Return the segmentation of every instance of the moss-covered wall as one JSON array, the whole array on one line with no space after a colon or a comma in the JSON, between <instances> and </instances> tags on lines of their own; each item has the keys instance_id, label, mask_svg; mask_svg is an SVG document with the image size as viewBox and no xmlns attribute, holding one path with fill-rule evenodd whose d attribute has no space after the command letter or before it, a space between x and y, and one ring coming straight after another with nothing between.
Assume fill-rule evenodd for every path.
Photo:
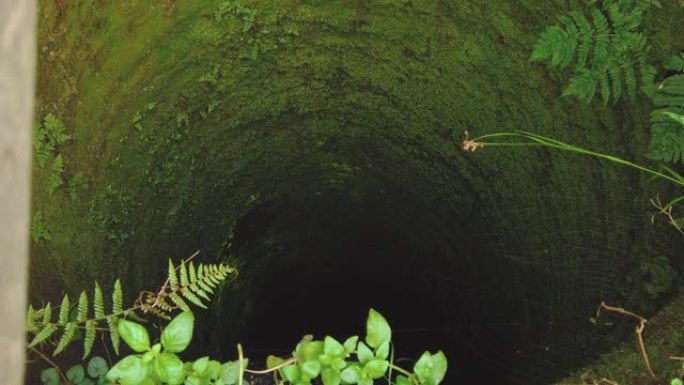
<instances>
[{"instance_id":1,"label":"moss-covered wall","mask_svg":"<svg viewBox=\"0 0 684 385\"><path fill-rule=\"evenodd\" d=\"M527 61L536 35L557 13L583 7L584 2L379 0L375 1L81 1L41 1L38 84L38 120L50 112L63 121L73 139L60 150L65 158L64 185L50 195L45 189L51 169L35 169L34 210L42 211L51 240L33 243L32 297L52 298L57 286L75 294L94 278L108 283L120 275L131 296L139 289L156 285L169 257L180 259L201 248L204 261L224 260L231 251L242 271L241 280L213 311L206 333L215 333L213 352L243 336L263 344L248 320L275 309L327 315L316 320L322 329L336 314L320 302L307 303L306 291L321 284L351 310L347 319L360 319L366 306L387 307L388 317L409 329L417 325L438 332L434 344L454 353L451 378L467 378L475 368L506 383L539 383L559 377L609 346L626 331L595 329L587 320L601 299L652 314L672 288L667 280L652 277L654 271L676 270L675 250L665 223L650 224L650 198L668 191L644 176L597 161L539 149L487 150L464 155L458 146L465 129L474 134L523 129L637 160L647 147L649 102L586 105L559 96L567 75ZM648 16L647 28L655 61L683 48L680 33L684 12L674 1ZM275 324L296 326L303 316L281 314ZM407 296L403 307L389 304L396 296Z\"/></svg>"}]
</instances>

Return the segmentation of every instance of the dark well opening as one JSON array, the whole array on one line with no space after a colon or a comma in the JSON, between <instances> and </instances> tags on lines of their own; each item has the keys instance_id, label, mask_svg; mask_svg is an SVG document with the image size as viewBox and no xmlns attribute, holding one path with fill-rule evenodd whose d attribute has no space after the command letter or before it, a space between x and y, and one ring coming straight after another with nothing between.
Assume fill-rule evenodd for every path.
<instances>
[{"instance_id":1,"label":"dark well opening","mask_svg":"<svg viewBox=\"0 0 684 385\"><path fill-rule=\"evenodd\" d=\"M424 350L443 350L451 361L446 383L476 382L484 379L505 384L513 383L542 384L564 374L556 365L545 363L543 358L553 354L547 310L522 294L523 290L515 282L514 266L489 252L486 248L478 249L478 239L485 239L474 221L469 234L444 232L421 225L427 221L449 222L451 214L436 215L434 211L419 211L424 202L415 201L396 206L396 198L381 197L377 192L363 196L345 193L322 194L306 199L291 196L257 206L237 222L233 250L245 264L241 272L244 285L238 289L243 295L239 305L220 308L224 320L238 313L240 333L219 337L212 333L213 342L224 347L239 341L253 362L263 361L268 354L287 356L302 336L309 334L321 339L328 334L340 339L353 335L363 335L367 312L371 306L384 314L393 328L396 357L404 367L410 368ZM398 221L397 207L408 208L410 221ZM224 348L222 354L234 354ZM472 242L461 242L467 236Z\"/></svg>"}]
</instances>

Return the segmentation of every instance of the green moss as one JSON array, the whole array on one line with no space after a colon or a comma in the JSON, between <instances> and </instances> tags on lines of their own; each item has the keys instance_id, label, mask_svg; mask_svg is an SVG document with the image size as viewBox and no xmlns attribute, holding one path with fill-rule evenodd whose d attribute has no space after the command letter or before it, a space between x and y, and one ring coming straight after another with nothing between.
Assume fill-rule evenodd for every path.
<instances>
[{"instance_id":1,"label":"green moss","mask_svg":"<svg viewBox=\"0 0 684 385\"><path fill-rule=\"evenodd\" d=\"M590 160L541 150L489 151L464 155L459 148L460 134L524 129L633 159L646 150L648 105L617 105L609 110L558 97L566 76L527 62L532 43L551 15L568 10L545 2L353 1L250 1L168 1L153 5L103 1L69 5L61 13L54 2L42 2L39 38L38 113L56 112L75 139L64 152L71 175L80 172L87 184L72 201L66 188L48 196L36 186L33 200L50 228L52 242L32 247L32 295L38 299L52 296L56 284L73 294L94 278L123 276L130 294L164 271L167 257L182 258L201 248L208 259L224 255L230 226L256 206L294 196L303 209L319 195L353 197L350 202L377 201L384 224L393 223L406 238L429 245L419 262L433 267L428 283L444 291L444 306L455 293L448 274L437 273L468 267L481 279L501 283L513 305L509 314L531 338L520 343L525 352L543 344L558 346L546 359L571 365L584 360L580 338L567 347L560 346L568 336L579 333L599 351L623 335L592 330L585 320L600 300L623 300L627 306L644 304L642 289L624 285L646 257L673 256L665 244L664 225L654 227L648 222L649 200L660 187L630 172ZM667 7L652 17L667 17L667 24L654 24L655 58L677 45L674 29L684 18ZM334 187L326 184L332 163L353 165L356 171ZM270 248L258 262L241 260L248 280L266 272ZM249 294L244 290L222 301L222 309L240 309ZM509 359L517 365L551 373L538 359ZM298 239L294 226L278 232L284 239ZM35 186L44 184L44 175L36 171Z\"/></svg>"}]
</instances>

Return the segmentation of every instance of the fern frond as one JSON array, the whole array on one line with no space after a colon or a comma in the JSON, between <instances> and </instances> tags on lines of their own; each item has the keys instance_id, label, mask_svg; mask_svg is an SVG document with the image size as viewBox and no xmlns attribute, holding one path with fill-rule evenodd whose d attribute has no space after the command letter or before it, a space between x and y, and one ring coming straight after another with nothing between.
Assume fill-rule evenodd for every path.
<instances>
[{"instance_id":1,"label":"fern frond","mask_svg":"<svg viewBox=\"0 0 684 385\"><path fill-rule=\"evenodd\" d=\"M53 324L48 324L41 330L36 334L28 346L30 348L34 347L50 338L58 329L57 325Z\"/></svg>"},{"instance_id":2,"label":"fern frond","mask_svg":"<svg viewBox=\"0 0 684 385\"><path fill-rule=\"evenodd\" d=\"M31 333L35 333L39 331L40 329L36 324L35 322L37 318L36 312L32 305L29 304L29 307L27 312L26 321L26 330Z\"/></svg>"},{"instance_id":3,"label":"fern frond","mask_svg":"<svg viewBox=\"0 0 684 385\"><path fill-rule=\"evenodd\" d=\"M596 87L598 80L595 72L587 69L580 69L570 80L569 84L563 92L562 96L574 95L579 99L586 102L590 102L593 98L596 92Z\"/></svg>"},{"instance_id":4,"label":"fern frond","mask_svg":"<svg viewBox=\"0 0 684 385\"><path fill-rule=\"evenodd\" d=\"M579 40L577 54L577 67L580 68L585 66L587 62L592 45L593 39L593 28L585 16L581 13L577 11L572 11L570 15L579 29Z\"/></svg>"},{"instance_id":5,"label":"fern frond","mask_svg":"<svg viewBox=\"0 0 684 385\"><path fill-rule=\"evenodd\" d=\"M684 52L683 52L678 55L675 55L670 57L665 61L664 66L667 69L675 71L684 72Z\"/></svg>"},{"instance_id":6,"label":"fern frond","mask_svg":"<svg viewBox=\"0 0 684 385\"><path fill-rule=\"evenodd\" d=\"M69 310L70 303L68 295L65 294L62 300L59 313L58 323L63 325L68 323Z\"/></svg>"},{"instance_id":7,"label":"fern frond","mask_svg":"<svg viewBox=\"0 0 684 385\"><path fill-rule=\"evenodd\" d=\"M684 125L672 116L684 116L684 75L670 76L661 83L662 87L656 93L653 98L655 106L660 107L652 112L650 117L651 127L651 141L648 154L650 158L661 161L677 163L684 162Z\"/></svg>"},{"instance_id":8,"label":"fern frond","mask_svg":"<svg viewBox=\"0 0 684 385\"><path fill-rule=\"evenodd\" d=\"M81 359L85 359L90 353L95 341L96 335L96 330L97 322L94 320L88 320L85 324L84 348L84 353Z\"/></svg>"},{"instance_id":9,"label":"fern frond","mask_svg":"<svg viewBox=\"0 0 684 385\"><path fill-rule=\"evenodd\" d=\"M98 283L95 281L94 296L94 306L93 304L94 311L94 315L96 319L105 319L105 308L103 296L102 291Z\"/></svg>"},{"instance_id":10,"label":"fern frond","mask_svg":"<svg viewBox=\"0 0 684 385\"><path fill-rule=\"evenodd\" d=\"M188 290L183 290L182 293L183 297L188 300L192 303L199 307L206 309L207 308L201 301L198 296L193 293L192 291Z\"/></svg>"},{"instance_id":11,"label":"fern frond","mask_svg":"<svg viewBox=\"0 0 684 385\"><path fill-rule=\"evenodd\" d=\"M107 324L109 329L110 337L111 342L115 352L117 355L119 354L120 338L117 327L118 317L111 315L106 317Z\"/></svg>"},{"instance_id":12,"label":"fern frond","mask_svg":"<svg viewBox=\"0 0 684 385\"><path fill-rule=\"evenodd\" d=\"M187 269L184 261L181 261L179 274L180 276L180 280L181 286L185 287L189 285L189 279Z\"/></svg>"},{"instance_id":13,"label":"fern frond","mask_svg":"<svg viewBox=\"0 0 684 385\"><path fill-rule=\"evenodd\" d=\"M115 282L113 291L112 296L112 313L117 314L123 312L123 293L120 280L118 278Z\"/></svg>"},{"instance_id":14,"label":"fern frond","mask_svg":"<svg viewBox=\"0 0 684 385\"><path fill-rule=\"evenodd\" d=\"M612 89L612 96L614 103L620 98L622 94L623 74L622 67L618 66L614 66L609 69L608 72Z\"/></svg>"},{"instance_id":15,"label":"fern frond","mask_svg":"<svg viewBox=\"0 0 684 385\"><path fill-rule=\"evenodd\" d=\"M169 283L172 290L176 290L179 284L176 272L176 269L171 260L169 258L168 275Z\"/></svg>"},{"instance_id":16,"label":"fern frond","mask_svg":"<svg viewBox=\"0 0 684 385\"><path fill-rule=\"evenodd\" d=\"M189 282L194 282L197 280L197 276L195 267L193 262L190 262L189 265L189 272L188 270L189 276Z\"/></svg>"},{"instance_id":17,"label":"fern frond","mask_svg":"<svg viewBox=\"0 0 684 385\"><path fill-rule=\"evenodd\" d=\"M65 325L64 332L60 339L58 345L53 353L54 356L56 356L62 352L75 338L75 333L77 329L77 323L73 322Z\"/></svg>"},{"instance_id":18,"label":"fern frond","mask_svg":"<svg viewBox=\"0 0 684 385\"><path fill-rule=\"evenodd\" d=\"M80 295L77 309L78 309L77 317L77 321L80 322L85 322L87 318L88 306L88 299L87 295L85 291L83 291Z\"/></svg>"},{"instance_id":19,"label":"fern frond","mask_svg":"<svg viewBox=\"0 0 684 385\"><path fill-rule=\"evenodd\" d=\"M170 294L169 292L169 297L174 304L184 311L190 311L190 308L188 304L175 292L171 292Z\"/></svg>"},{"instance_id":20,"label":"fern frond","mask_svg":"<svg viewBox=\"0 0 684 385\"><path fill-rule=\"evenodd\" d=\"M592 11L592 19L594 23L595 30L593 56L593 67L602 72L608 65L609 59L609 48L610 44L609 29L609 24L604 14L598 9L594 8Z\"/></svg>"}]
</instances>

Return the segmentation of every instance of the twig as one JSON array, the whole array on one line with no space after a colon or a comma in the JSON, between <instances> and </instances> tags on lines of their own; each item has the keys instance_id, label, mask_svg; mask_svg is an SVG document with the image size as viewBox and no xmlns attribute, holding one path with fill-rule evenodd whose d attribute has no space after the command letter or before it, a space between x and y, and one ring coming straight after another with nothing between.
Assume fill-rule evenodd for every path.
<instances>
[{"instance_id":1,"label":"twig","mask_svg":"<svg viewBox=\"0 0 684 385\"><path fill-rule=\"evenodd\" d=\"M281 368L297 362L296 358L291 358L278 365L268 369L262 370L250 370L245 368L244 371L251 374L267 374L278 370Z\"/></svg>"},{"instance_id":2,"label":"twig","mask_svg":"<svg viewBox=\"0 0 684 385\"><path fill-rule=\"evenodd\" d=\"M594 385L608 384L609 385L619 385L618 383L607 379L608 378L603 378L597 381L594 381Z\"/></svg>"},{"instance_id":3,"label":"twig","mask_svg":"<svg viewBox=\"0 0 684 385\"><path fill-rule=\"evenodd\" d=\"M663 206L658 198L650 200L652 205L657 208L659 212L655 214L651 217L652 224L656 215L661 214L665 215L668 219L671 224L679 233L684 234L684 231L673 216L672 213L672 207L670 204L667 208Z\"/></svg>"},{"instance_id":4,"label":"twig","mask_svg":"<svg viewBox=\"0 0 684 385\"><path fill-rule=\"evenodd\" d=\"M669 359L674 360L680 361L684 361L684 357L676 356L670 356Z\"/></svg>"},{"instance_id":5,"label":"twig","mask_svg":"<svg viewBox=\"0 0 684 385\"><path fill-rule=\"evenodd\" d=\"M645 345L643 339L643 331L646 325L647 321L644 317L622 308L609 306L605 302L601 302L597 310L596 317L598 319L600 315L601 309L618 313L634 318L638 321L635 331L640 350L647 372L652 378L656 377L651 367L648 355L646 351Z\"/></svg>"},{"instance_id":6,"label":"twig","mask_svg":"<svg viewBox=\"0 0 684 385\"><path fill-rule=\"evenodd\" d=\"M65 384L71 384L71 383L63 372L57 364L44 354L38 350L34 348L30 348L30 351L35 353L54 368L56 369L64 381Z\"/></svg>"}]
</instances>

